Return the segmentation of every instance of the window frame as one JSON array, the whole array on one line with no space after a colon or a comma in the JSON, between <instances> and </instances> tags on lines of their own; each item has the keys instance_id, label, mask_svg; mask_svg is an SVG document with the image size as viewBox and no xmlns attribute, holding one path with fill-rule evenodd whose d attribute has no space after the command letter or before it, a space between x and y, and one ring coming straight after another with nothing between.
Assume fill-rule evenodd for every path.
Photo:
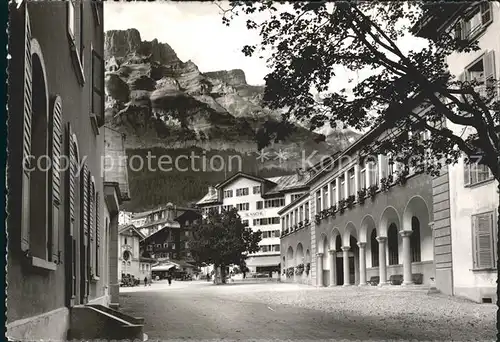
<instances>
[{"instance_id":1,"label":"window frame","mask_svg":"<svg viewBox=\"0 0 500 342\"><path fill-rule=\"evenodd\" d=\"M91 118L92 122L96 135L100 134L98 129L104 125L105 99L104 69L104 60L102 56L94 49L91 43ZM100 110L100 114L96 112L95 103L95 99L96 93L100 98L99 104ZM100 64L99 70L101 75L97 75L97 80L100 84L96 85L95 66L95 62Z\"/></svg>"},{"instance_id":2,"label":"window frame","mask_svg":"<svg viewBox=\"0 0 500 342\"><path fill-rule=\"evenodd\" d=\"M85 85L84 64L84 57L83 59L84 45L82 42L82 26L83 2L80 3L76 1L71 0L67 2L67 13L66 17L67 21L67 33L69 41L71 56L77 79L81 86ZM77 35L77 30L79 31Z\"/></svg>"}]
</instances>

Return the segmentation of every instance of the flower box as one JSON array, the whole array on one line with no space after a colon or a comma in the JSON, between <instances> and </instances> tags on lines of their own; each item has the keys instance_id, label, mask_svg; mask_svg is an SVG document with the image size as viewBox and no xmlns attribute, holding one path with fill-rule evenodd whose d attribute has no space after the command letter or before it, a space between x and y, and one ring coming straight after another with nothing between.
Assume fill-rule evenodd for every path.
<instances>
[{"instance_id":1,"label":"flower box","mask_svg":"<svg viewBox=\"0 0 500 342\"><path fill-rule=\"evenodd\" d=\"M353 209L352 208L354 205L355 200L355 196L354 195L350 195L346 200L346 205L349 209Z\"/></svg>"},{"instance_id":2,"label":"flower box","mask_svg":"<svg viewBox=\"0 0 500 342\"><path fill-rule=\"evenodd\" d=\"M361 205L362 204L366 201L365 200L367 193L367 189L365 188L361 188L363 189L358 190L358 201Z\"/></svg>"}]
</instances>

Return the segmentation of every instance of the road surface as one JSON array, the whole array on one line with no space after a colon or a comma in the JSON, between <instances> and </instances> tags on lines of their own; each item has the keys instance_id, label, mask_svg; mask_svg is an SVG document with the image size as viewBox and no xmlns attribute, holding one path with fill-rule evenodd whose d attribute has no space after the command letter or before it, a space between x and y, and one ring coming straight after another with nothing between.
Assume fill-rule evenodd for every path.
<instances>
[{"instance_id":1,"label":"road surface","mask_svg":"<svg viewBox=\"0 0 500 342\"><path fill-rule=\"evenodd\" d=\"M420 293L383 292L372 289L360 291L356 289L319 289L302 285L282 284L232 284L216 286L205 282L175 282L170 287L164 283L156 283L147 288L141 287L123 289L120 298L121 311L145 319L145 332L151 340L178 339L291 339L295 340L342 339L356 340L375 339L392 339L443 340L447 339L474 340L494 339L495 330L494 321L495 306L459 301L442 296L431 299L437 308L421 308L418 303L426 305L424 296L431 297ZM409 309L401 310L401 303L408 303ZM428 315L444 309L443 315ZM386 306L393 311L392 315L387 314ZM472 310L471 315L465 314L463 310Z\"/></svg>"}]
</instances>

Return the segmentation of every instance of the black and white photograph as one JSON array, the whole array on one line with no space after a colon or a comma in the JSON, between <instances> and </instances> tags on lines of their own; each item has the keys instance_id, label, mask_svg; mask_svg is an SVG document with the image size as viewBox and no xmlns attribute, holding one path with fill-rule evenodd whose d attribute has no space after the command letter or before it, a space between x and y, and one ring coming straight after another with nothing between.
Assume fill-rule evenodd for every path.
<instances>
[{"instance_id":1,"label":"black and white photograph","mask_svg":"<svg viewBox=\"0 0 500 342\"><path fill-rule=\"evenodd\" d=\"M6 72L5 158L5 339L11 341L237 341L390 341L500 341L499 265L500 229L500 1L306 1L189 1L9 0L6 26Z\"/></svg>"}]
</instances>

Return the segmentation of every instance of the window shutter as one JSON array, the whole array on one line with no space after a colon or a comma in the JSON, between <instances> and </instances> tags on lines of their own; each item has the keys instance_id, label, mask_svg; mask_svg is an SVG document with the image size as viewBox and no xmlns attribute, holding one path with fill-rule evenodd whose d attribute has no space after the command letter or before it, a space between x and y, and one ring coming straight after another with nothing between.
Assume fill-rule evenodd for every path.
<instances>
[{"instance_id":1,"label":"window shutter","mask_svg":"<svg viewBox=\"0 0 500 342\"><path fill-rule=\"evenodd\" d=\"M31 32L30 21L26 1L23 4L24 11L24 94L23 99L24 103L23 120L23 170L22 193L22 212L21 235L21 248L24 252L29 249L30 206L30 174L26 166L30 165L28 158L31 154L32 106L32 65L31 42Z\"/></svg>"},{"instance_id":2,"label":"window shutter","mask_svg":"<svg viewBox=\"0 0 500 342\"><path fill-rule=\"evenodd\" d=\"M78 164L78 158L76 148L76 142L74 139L72 130L69 122L67 131L68 135L67 137L68 147L67 145L70 166L67 171L67 177L68 207L68 224L70 228L69 235L72 236L74 235L75 209L75 193L76 195L75 183L77 174Z\"/></svg>"},{"instance_id":3,"label":"window shutter","mask_svg":"<svg viewBox=\"0 0 500 342\"><path fill-rule=\"evenodd\" d=\"M468 157L464 157L463 160L464 178L464 186L470 185L470 164L467 164L466 159Z\"/></svg>"},{"instance_id":4,"label":"window shutter","mask_svg":"<svg viewBox=\"0 0 500 342\"><path fill-rule=\"evenodd\" d=\"M89 212L88 208L89 196L88 191L89 185L89 178L88 167L86 163L84 163L81 172L80 178L81 192L80 190L81 198L81 228L83 231L85 238L83 238L83 241L86 247L87 244L87 239L89 232Z\"/></svg>"},{"instance_id":5,"label":"window shutter","mask_svg":"<svg viewBox=\"0 0 500 342\"><path fill-rule=\"evenodd\" d=\"M483 60L486 90L486 93L488 97L489 98L495 95L495 60L494 51L489 51L484 54Z\"/></svg>"},{"instance_id":6,"label":"window shutter","mask_svg":"<svg viewBox=\"0 0 500 342\"><path fill-rule=\"evenodd\" d=\"M100 206L99 208L100 202L99 193L96 193L95 206L95 210L96 210L95 214L96 220L96 244L99 248L100 244L101 235L100 228Z\"/></svg>"},{"instance_id":7,"label":"window shutter","mask_svg":"<svg viewBox=\"0 0 500 342\"><path fill-rule=\"evenodd\" d=\"M476 265L479 268L494 268L493 245L493 220L491 214L484 214L473 217L474 222L475 226L476 246L476 254L477 258Z\"/></svg>"},{"instance_id":8,"label":"window shutter","mask_svg":"<svg viewBox=\"0 0 500 342\"><path fill-rule=\"evenodd\" d=\"M481 21L483 26L487 25L492 22L493 18L492 19L491 3L487 1L483 1L480 6L481 16Z\"/></svg>"},{"instance_id":9,"label":"window shutter","mask_svg":"<svg viewBox=\"0 0 500 342\"><path fill-rule=\"evenodd\" d=\"M88 246L89 255L87 256L88 260L87 268L90 279L93 271L94 259L94 254L93 250L95 238L95 184L94 177L90 175L89 171L89 183L88 194L89 198L88 202L89 208L88 212L89 218L89 227Z\"/></svg>"},{"instance_id":10,"label":"window shutter","mask_svg":"<svg viewBox=\"0 0 500 342\"><path fill-rule=\"evenodd\" d=\"M50 194L52 206L51 229L51 261L55 262L60 261L59 230L59 209L61 201L60 189L61 181L60 170L61 168L60 161L62 146L62 104L60 96L56 96L52 102L51 111L52 115L51 119L50 128L52 132L51 148L52 152L52 166L50 171L52 175L51 192Z\"/></svg>"}]
</instances>

